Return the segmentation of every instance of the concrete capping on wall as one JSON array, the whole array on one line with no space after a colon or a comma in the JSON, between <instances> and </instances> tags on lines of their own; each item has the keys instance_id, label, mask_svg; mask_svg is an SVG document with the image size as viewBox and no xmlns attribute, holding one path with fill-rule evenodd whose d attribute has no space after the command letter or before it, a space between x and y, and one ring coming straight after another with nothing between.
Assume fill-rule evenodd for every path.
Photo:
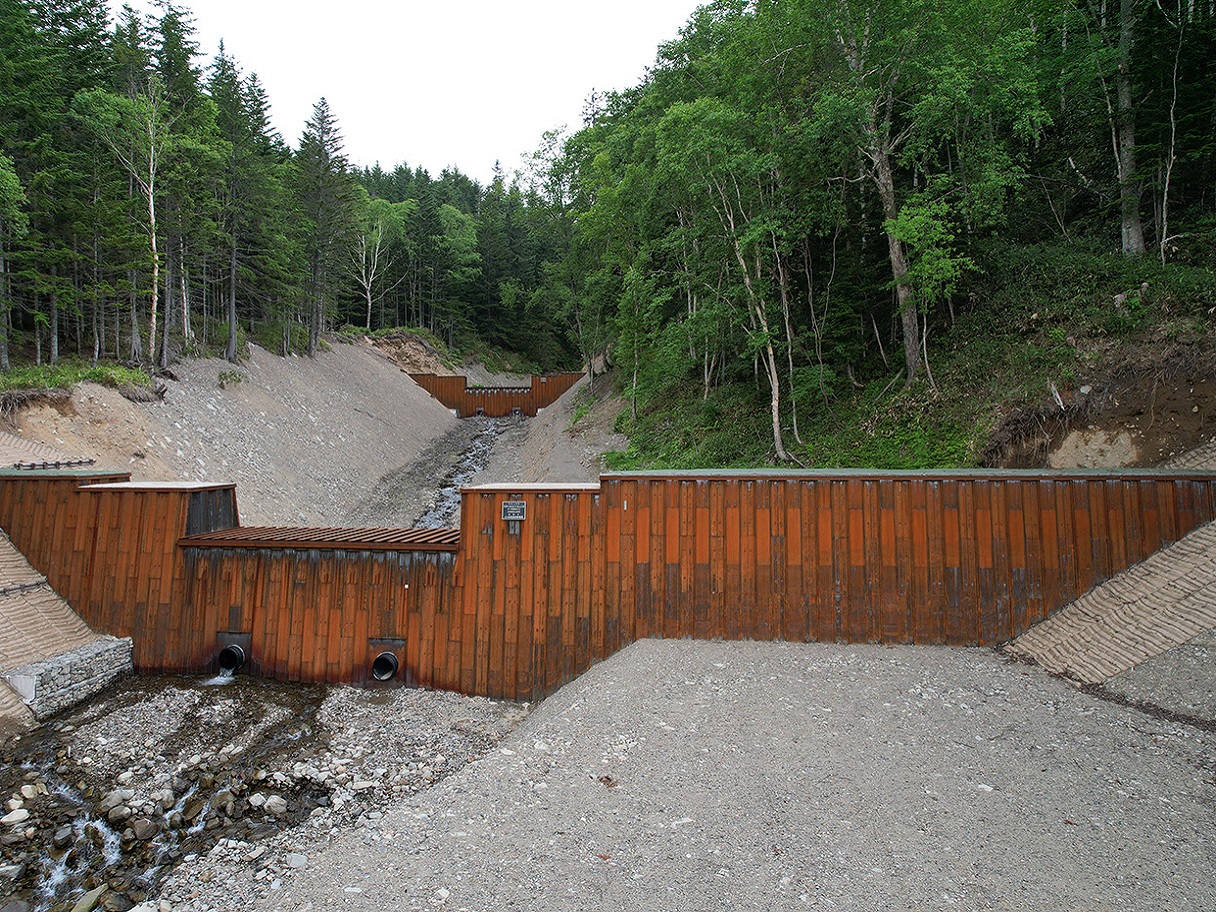
<instances>
[{"instance_id":1,"label":"concrete capping on wall","mask_svg":"<svg viewBox=\"0 0 1216 912\"><path fill-rule=\"evenodd\" d=\"M106 636L70 651L20 667L4 674L5 680L31 710L36 720L41 721L94 695L118 678L133 673L133 643L130 637L120 638Z\"/></svg>"}]
</instances>

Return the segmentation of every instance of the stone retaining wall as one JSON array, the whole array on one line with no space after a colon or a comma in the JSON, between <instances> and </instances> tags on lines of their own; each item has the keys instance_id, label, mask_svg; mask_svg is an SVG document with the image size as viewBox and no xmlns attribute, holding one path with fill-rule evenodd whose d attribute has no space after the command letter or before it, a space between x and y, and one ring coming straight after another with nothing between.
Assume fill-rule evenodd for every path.
<instances>
[{"instance_id":1,"label":"stone retaining wall","mask_svg":"<svg viewBox=\"0 0 1216 912\"><path fill-rule=\"evenodd\" d=\"M132 655L133 644L130 638L101 637L81 647L44 660L37 661L5 673L4 677L11 688L20 695L39 722L97 693L119 677L133 672Z\"/></svg>"}]
</instances>

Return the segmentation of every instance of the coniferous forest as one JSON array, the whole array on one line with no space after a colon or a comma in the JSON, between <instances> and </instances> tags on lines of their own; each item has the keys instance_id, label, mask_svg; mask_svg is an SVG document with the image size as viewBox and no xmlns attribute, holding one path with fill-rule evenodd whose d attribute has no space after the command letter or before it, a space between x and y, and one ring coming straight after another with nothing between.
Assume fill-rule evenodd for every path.
<instances>
[{"instance_id":1,"label":"coniferous forest","mask_svg":"<svg viewBox=\"0 0 1216 912\"><path fill-rule=\"evenodd\" d=\"M455 170L353 168L344 156L340 117L322 98L295 144L274 133L254 61L200 58L189 9L166 1L151 18L127 10L113 22L100 0L0 0L0 368L8 371L14 351L46 364L67 356L161 365L203 351L240 359L245 338L279 351L317 351L324 332L341 327L426 329L452 347L496 346L546 369L607 361L630 405L620 420L634 442L620 464L721 465L779 461L913 465L971 462L994 421L988 402L1028 402L1085 377L1115 341L1150 332L1199 346L1210 343L1216 296L1216 3L1211 0L721 0L701 6L637 85L591 99L580 128L541 136L526 171L481 184Z\"/></svg>"}]
</instances>

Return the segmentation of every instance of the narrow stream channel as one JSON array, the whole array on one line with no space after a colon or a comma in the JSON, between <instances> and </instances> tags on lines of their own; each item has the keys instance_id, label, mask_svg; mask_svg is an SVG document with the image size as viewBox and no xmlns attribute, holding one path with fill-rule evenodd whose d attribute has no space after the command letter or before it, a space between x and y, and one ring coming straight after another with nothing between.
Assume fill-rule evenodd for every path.
<instances>
[{"instance_id":1,"label":"narrow stream channel","mask_svg":"<svg viewBox=\"0 0 1216 912\"><path fill-rule=\"evenodd\" d=\"M0 794L10 804L20 802L23 820L5 825L0 833L0 906L42 912L70 911L89 891L105 890L107 911L127 909L153 894L162 878L180 861L210 850L219 839L260 839L299 823L316 806L328 803L328 790L266 779L264 770L308 759L326 746L316 718L325 688L244 678L218 695L204 678L156 676L132 679L5 747L0 754ZM149 729L145 744L130 733L148 713L163 714L175 722L157 738ZM292 808L275 817L259 811L275 795ZM207 745L240 745L240 750L207 751Z\"/></svg>"},{"instance_id":2,"label":"narrow stream channel","mask_svg":"<svg viewBox=\"0 0 1216 912\"><path fill-rule=\"evenodd\" d=\"M485 425L472 440L469 446L445 476L438 491L434 506L419 518L413 525L417 528L453 528L459 525L460 489L487 465L495 444L508 423L517 420L509 418L492 418L488 419L464 419L485 421Z\"/></svg>"}]
</instances>

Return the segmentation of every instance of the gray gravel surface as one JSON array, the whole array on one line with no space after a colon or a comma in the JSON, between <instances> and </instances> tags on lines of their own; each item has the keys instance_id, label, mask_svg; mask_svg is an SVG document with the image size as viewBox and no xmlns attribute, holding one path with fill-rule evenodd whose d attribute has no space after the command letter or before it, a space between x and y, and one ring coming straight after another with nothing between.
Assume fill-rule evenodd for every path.
<instances>
[{"instance_id":1,"label":"gray gravel surface","mask_svg":"<svg viewBox=\"0 0 1216 912\"><path fill-rule=\"evenodd\" d=\"M1129 701L1148 704L1178 715L1213 722L1216 718L1216 630L1209 630L1106 681L1104 690Z\"/></svg>"},{"instance_id":2,"label":"gray gravel surface","mask_svg":"<svg viewBox=\"0 0 1216 912\"><path fill-rule=\"evenodd\" d=\"M546 700L494 750L427 791L393 802L375 826L342 833L259 900L258 908L278 910L491 909L837 909L1171 910L1216 909L1216 765L1210 729L1160 718L1083 692L1033 666L1013 663L988 650L649 640L636 643Z\"/></svg>"},{"instance_id":3,"label":"gray gravel surface","mask_svg":"<svg viewBox=\"0 0 1216 912\"><path fill-rule=\"evenodd\" d=\"M217 678L161 676L124 679L96 699L60 715L46 726L0 747L0 815L20 810L19 820L0 823L0 912L13 912L7 899L40 910L67 911L89 888L109 886L101 907L115 912L151 896L151 907L193 912L247 909L257 895L278 890L282 878L304 865L339 832L374 827L387 809L409 795L424 791L495 746L529 709L527 705L414 689L379 690L278 683L240 676L224 684Z\"/></svg>"},{"instance_id":4,"label":"gray gravel surface","mask_svg":"<svg viewBox=\"0 0 1216 912\"><path fill-rule=\"evenodd\" d=\"M355 505L350 514L351 525L413 528L421 517L434 511L441 491L451 483L450 477L477 437L487 429L493 419L472 418L455 423L445 434L435 438L414 460L381 477ZM455 527L459 525L458 497L454 509L442 518L447 521L430 524L439 527Z\"/></svg>"}]
</instances>

